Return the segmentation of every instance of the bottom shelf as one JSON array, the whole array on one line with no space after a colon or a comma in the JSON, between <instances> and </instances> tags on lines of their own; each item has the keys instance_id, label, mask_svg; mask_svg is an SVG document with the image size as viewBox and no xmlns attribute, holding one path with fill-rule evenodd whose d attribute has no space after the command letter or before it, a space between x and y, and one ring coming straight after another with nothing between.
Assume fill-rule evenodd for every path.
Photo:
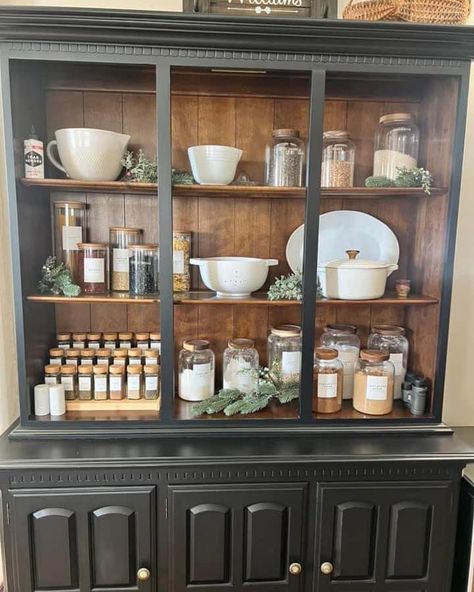
<instances>
[{"instance_id":1,"label":"bottom shelf","mask_svg":"<svg viewBox=\"0 0 474 592\"><path fill-rule=\"evenodd\" d=\"M84 411L88 412L93 411L152 411L159 412L161 402L160 398L151 400L143 399L124 399L118 400L78 400L66 401L66 411Z\"/></svg>"},{"instance_id":2,"label":"bottom shelf","mask_svg":"<svg viewBox=\"0 0 474 592\"><path fill-rule=\"evenodd\" d=\"M272 402L267 408L256 413L245 415L226 416L223 412L210 415L205 414L197 416L193 415L192 410L194 403L175 398L175 418L178 420L202 420L206 421L221 420L232 420L236 421L255 420L289 420L298 419L299 415L299 408L298 401L294 401L286 405L282 405L277 402Z\"/></svg>"},{"instance_id":3,"label":"bottom shelf","mask_svg":"<svg viewBox=\"0 0 474 592\"><path fill-rule=\"evenodd\" d=\"M394 402L392 413L383 416L377 415L371 415L362 413L354 409L352 404L352 400L344 400L342 408L340 412L328 414L329 413L313 413L313 418L319 420L395 420L399 419L416 421L422 418L424 419L430 416L429 412L422 416L415 416L410 413L409 409L403 406L402 402L398 400Z\"/></svg>"}]
</instances>

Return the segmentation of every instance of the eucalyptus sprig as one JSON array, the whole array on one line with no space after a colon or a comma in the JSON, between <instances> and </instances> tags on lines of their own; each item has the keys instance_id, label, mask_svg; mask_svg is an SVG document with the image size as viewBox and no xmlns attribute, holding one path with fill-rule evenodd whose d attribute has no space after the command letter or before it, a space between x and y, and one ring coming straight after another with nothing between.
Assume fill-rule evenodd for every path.
<instances>
[{"instance_id":1,"label":"eucalyptus sprig","mask_svg":"<svg viewBox=\"0 0 474 592\"><path fill-rule=\"evenodd\" d=\"M130 182L143 183L157 183L158 177L158 169L156 161L150 160L140 148L137 153L130 151L125 154L122 160L122 164L125 168L125 180ZM194 177L187 171L176 169L172 169L172 184L194 184Z\"/></svg>"},{"instance_id":2,"label":"eucalyptus sprig","mask_svg":"<svg viewBox=\"0 0 474 592\"><path fill-rule=\"evenodd\" d=\"M395 180L393 180L385 176L372 176L367 178L365 182L366 187L374 187L378 188L391 187L419 187L423 189L423 191L429 195L432 185L434 181L433 177L429 171L420 167L411 168L403 167L396 167L397 174Z\"/></svg>"},{"instance_id":3,"label":"eucalyptus sprig","mask_svg":"<svg viewBox=\"0 0 474 592\"><path fill-rule=\"evenodd\" d=\"M303 276L301 272L297 271L296 273L276 278L274 282L270 287L267 294L269 300L275 301L276 300L292 300L301 301L303 298ZM323 298L322 290L320 285L319 278L317 278L317 298Z\"/></svg>"},{"instance_id":4,"label":"eucalyptus sprig","mask_svg":"<svg viewBox=\"0 0 474 592\"><path fill-rule=\"evenodd\" d=\"M56 257L50 255L41 269L41 278L38 284L38 288L41 293L48 293L57 295L62 294L69 297L78 296L80 293L80 287L73 283L70 270L62 263L58 263Z\"/></svg>"}]
</instances>

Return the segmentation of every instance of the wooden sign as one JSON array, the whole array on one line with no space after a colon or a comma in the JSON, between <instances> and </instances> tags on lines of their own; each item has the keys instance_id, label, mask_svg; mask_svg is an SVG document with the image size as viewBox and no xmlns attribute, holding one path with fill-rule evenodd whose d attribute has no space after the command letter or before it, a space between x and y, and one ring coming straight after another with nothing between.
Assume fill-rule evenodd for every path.
<instances>
[{"instance_id":1,"label":"wooden sign","mask_svg":"<svg viewBox=\"0 0 474 592\"><path fill-rule=\"evenodd\" d=\"M294 17L298 17L335 18L337 9L336 4L336 0L185 0L184 5L185 11L216 14L226 14L230 16L285 17L289 18Z\"/></svg>"}]
</instances>

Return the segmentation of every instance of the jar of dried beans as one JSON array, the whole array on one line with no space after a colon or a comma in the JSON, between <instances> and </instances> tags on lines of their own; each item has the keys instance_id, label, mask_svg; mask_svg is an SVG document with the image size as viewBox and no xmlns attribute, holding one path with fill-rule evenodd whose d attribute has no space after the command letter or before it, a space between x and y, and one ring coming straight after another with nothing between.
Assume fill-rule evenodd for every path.
<instances>
[{"instance_id":1,"label":"jar of dried beans","mask_svg":"<svg viewBox=\"0 0 474 592\"><path fill-rule=\"evenodd\" d=\"M189 292L191 283L190 278L190 267L189 262L191 254L191 232L175 231L173 234L173 288L174 292Z\"/></svg>"},{"instance_id":2,"label":"jar of dried beans","mask_svg":"<svg viewBox=\"0 0 474 592\"><path fill-rule=\"evenodd\" d=\"M362 413L370 415L385 415L391 412L393 407L394 387L394 378L395 372L393 364L389 360L389 356L388 352L377 350L362 350L360 358L355 372L353 405L356 410Z\"/></svg>"},{"instance_id":3,"label":"jar of dried beans","mask_svg":"<svg viewBox=\"0 0 474 592\"><path fill-rule=\"evenodd\" d=\"M355 150L355 146L349 136L347 131L328 131L323 134L323 153L321 183L321 187L352 187L354 178Z\"/></svg>"},{"instance_id":4,"label":"jar of dried beans","mask_svg":"<svg viewBox=\"0 0 474 592\"><path fill-rule=\"evenodd\" d=\"M142 243L143 230L139 228L114 227L109 229L110 263L111 271L110 286L112 291L119 291L128 292L130 287L129 278L130 271L129 264L130 254L129 245L134 244L136 245Z\"/></svg>"},{"instance_id":5,"label":"jar of dried beans","mask_svg":"<svg viewBox=\"0 0 474 592\"><path fill-rule=\"evenodd\" d=\"M313 392L313 412L324 413L335 413L341 410L342 402L344 374L343 365L338 359L338 350L330 348L318 348L315 350L314 369Z\"/></svg>"},{"instance_id":6,"label":"jar of dried beans","mask_svg":"<svg viewBox=\"0 0 474 592\"><path fill-rule=\"evenodd\" d=\"M266 184L272 186L287 186L294 187L303 185L303 173L305 157L305 145L303 141L300 137L300 132L295 129L277 129L272 131L272 139L271 144L266 147L266 152L265 156L266 164Z\"/></svg>"},{"instance_id":7,"label":"jar of dried beans","mask_svg":"<svg viewBox=\"0 0 474 592\"><path fill-rule=\"evenodd\" d=\"M79 283L84 294L102 294L106 292L107 288L106 282L107 274L107 245L103 243L79 243Z\"/></svg>"},{"instance_id":8,"label":"jar of dried beans","mask_svg":"<svg viewBox=\"0 0 474 592\"><path fill-rule=\"evenodd\" d=\"M129 260L130 280L130 293L136 295L142 295L159 292L159 252L158 245L154 244L144 244L142 245L130 245L131 256Z\"/></svg>"}]
</instances>

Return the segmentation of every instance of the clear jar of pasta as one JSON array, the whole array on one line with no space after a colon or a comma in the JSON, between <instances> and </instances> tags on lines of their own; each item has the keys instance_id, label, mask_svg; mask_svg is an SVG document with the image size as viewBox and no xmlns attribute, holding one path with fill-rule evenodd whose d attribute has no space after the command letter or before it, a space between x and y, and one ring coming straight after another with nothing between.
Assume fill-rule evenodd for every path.
<instances>
[{"instance_id":1,"label":"clear jar of pasta","mask_svg":"<svg viewBox=\"0 0 474 592\"><path fill-rule=\"evenodd\" d=\"M191 284L190 271L190 266L189 262L191 254L191 242L192 236L190 232L178 231L173 231L173 288L174 292L189 292Z\"/></svg>"}]
</instances>

